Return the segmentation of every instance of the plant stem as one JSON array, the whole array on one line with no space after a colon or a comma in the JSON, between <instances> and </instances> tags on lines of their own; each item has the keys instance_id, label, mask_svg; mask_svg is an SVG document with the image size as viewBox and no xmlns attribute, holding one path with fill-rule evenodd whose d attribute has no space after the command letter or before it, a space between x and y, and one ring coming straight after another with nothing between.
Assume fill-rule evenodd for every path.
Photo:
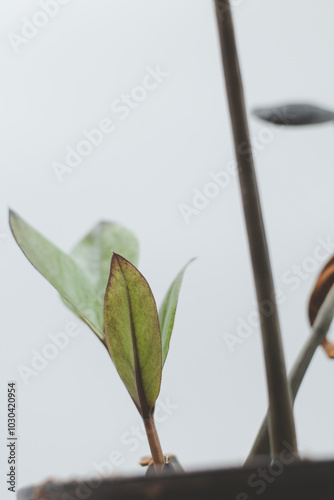
<instances>
[{"instance_id":1,"label":"plant stem","mask_svg":"<svg viewBox=\"0 0 334 500\"><path fill-rule=\"evenodd\" d=\"M283 441L287 441L297 455L296 437L291 398L287 378L273 281L265 232L264 227L250 141L242 81L239 64L230 4L228 0L215 0L226 86L234 139L235 151L239 173L239 177L250 250L258 305L261 312L261 305L270 307L270 313L261 315L261 327L267 379L269 402L269 424L271 452L272 456L278 456L283 448Z\"/></svg>"},{"instance_id":2,"label":"plant stem","mask_svg":"<svg viewBox=\"0 0 334 500\"><path fill-rule=\"evenodd\" d=\"M313 325L310 335L304 345L293 367L289 376L289 382L293 400L294 402L306 372L317 348L321 344L327 333L333 320L334 314L334 286L332 286L319 310ZM268 424L268 413L267 413L255 441L251 451L244 465L249 465L253 459L263 456L265 461L268 461L269 447Z\"/></svg>"},{"instance_id":3,"label":"plant stem","mask_svg":"<svg viewBox=\"0 0 334 500\"><path fill-rule=\"evenodd\" d=\"M152 413L148 418L143 419L148 440L151 451L153 462L157 470L161 469L165 462L164 457L158 435L156 428L154 418Z\"/></svg>"}]
</instances>

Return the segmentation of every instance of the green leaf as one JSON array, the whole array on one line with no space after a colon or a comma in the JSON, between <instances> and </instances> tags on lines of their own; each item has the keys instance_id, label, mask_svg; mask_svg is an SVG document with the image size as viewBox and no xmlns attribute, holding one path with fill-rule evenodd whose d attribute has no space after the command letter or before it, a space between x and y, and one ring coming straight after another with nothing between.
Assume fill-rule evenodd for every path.
<instances>
[{"instance_id":1,"label":"green leaf","mask_svg":"<svg viewBox=\"0 0 334 500\"><path fill-rule=\"evenodd\" d=\"M153 408L160 390L162 367L161 340L158 315L155 301L151 290L146 280L132 264L118 254L113 253L111 261L110 275L105 295L104 316L106 339L109 351L118 372L121 378L143 418L147 418Z\"/></svg>"},{"instance_id":2,"label":"green leaf","mask_svg":"<svg viewBox=\"0 0 334 500\"><path fill-rule=\"evenodd\" d=\"M33 228L14 212L10 211L9 221L12 233L22 251L31 263L57 290L76 312L96 334L104 342L103 327L103 317L99 312L101 309L101 302L98 297L98 293L94 286L84 272L78 265L73 258L67 255L49 241Z\"/></svg>"},{"instance_id":3,"label":"green leaf","mask_svg":"<svg viewBox=\"0 0 334 500\"><path fill-rule=\"evenodd\" d=\"M195 259L193 259L186 264L186 265L177 276L170 287L164 300L160 308L159 313L160 326L161 332L162 354L162 364L164 365L168 354L170 341L174 324L175 317L177 306L179 294L185 271L188 266Z\"/></svg>"},{"instance_id":4,"label":"green leaf","mask_svg":"<svg viewBox=\"0 0 334 500\"><path fill-rule=\"evenodd\" d=\"M118 224L107 222L101 222L94 227L74 248L70 253L73 258L86 274L94 286L97 291L100 302L100 306L97 312L99 316L99 322L103 325L103 305L105 292L109 277L112 253L113 251L122 255L134 265L138 265L139 248L139 244L135 235L129 230ZM76 313L68 302L64 300L65 305L71 310Z\"/></svg>"}]
</instances>

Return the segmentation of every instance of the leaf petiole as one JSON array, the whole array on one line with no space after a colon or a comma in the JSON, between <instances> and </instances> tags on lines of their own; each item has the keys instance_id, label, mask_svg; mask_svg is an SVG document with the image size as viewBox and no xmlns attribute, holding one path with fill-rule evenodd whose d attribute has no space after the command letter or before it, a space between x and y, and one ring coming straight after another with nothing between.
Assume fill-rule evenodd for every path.
<instances>
[{"instance_id":1,"label":"leaf petiole","mask_svg":"<svg viewBox=\"0 0 334 500\"><path fill-rule=\"evenodd\" d=\"M154 465L157 470L160 470L165 463L165 461L163 453L157 431L155 424L153 413L151 413L149 417L143 419L144 424L151 452Z\"/></svg>"}]
</instances>

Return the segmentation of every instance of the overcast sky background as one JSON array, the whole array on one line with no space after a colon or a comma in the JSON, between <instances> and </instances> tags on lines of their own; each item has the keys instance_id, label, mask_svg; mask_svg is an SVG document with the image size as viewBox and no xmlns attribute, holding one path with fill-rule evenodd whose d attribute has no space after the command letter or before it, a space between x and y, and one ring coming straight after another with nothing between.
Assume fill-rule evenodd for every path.
<instances>
[{"instance_id":1,"label":"overcast sky background","mask_svg":"<svg viewBox=\"0 0 334 500\"><path fill-rule=\"evenodd\" d=\"M41 2L33 0L10 0L0 6L1 177L0 246L2 324L1 347L1 416L5 430L7 381L18 381L18 487L50 478L90 477L96 473L96 465L115 459L114 474L141 473L137 460L149 451L146 442L130 436L141 420L105 351L91 331L65 308L54 290L29 264L8 232L7 213L8 205L66 252L100 220L116 221L132 229L141 241L140 270L149 281L159 304L175 275L191 257L199 257L187 270L181 294L169 356L164 370L160 402L173 404L173 408L160 407L158 428L164 452L174 452L187 470L241 464L247 455L267 407L267 399L259 329L248 325L248 337L229 350L223 334L237 335L237 328L255 309L255 297L237 179L232 173L233 150L213 6L210 0L134 0L64 1L53 18L39 15ZM281 292L280 316L287 364L290 368L310 330L305 307L318 272L326 259L334 253L333 187L334 181L333 124L290 129L270 128L250 116L251 135L256 143L256 165L276 286ZM334 4L328 0L236 1L233 7L248 111L258 106L303 100L334 109L333 88ZM318 350L294 406L299 444L305 455L314 459L334 456L333 416L334 365ZM33 348L40 352L50 341L49 333L61 332L74 320L81 332L36 376L31 376L25 386L17 368L31 365ZM57 177L53 162L64 163L67 147L75 148L84 139L83 130L92 130L108 117L115 127L73 171ZM110 106L124 94L132 93L157 66L164 75L136 108L121 113ZM227 181L205 207L185 220L181 207L193 207L195 192L210 191L211 174L224 170ZM18 37L29 19L44 24L23 43ZM1 454L1 486L7 498L12 498L5 487L6 454L4 429ZM292 279L294 266L304 266L302 279ZM320 241L324 251L316 252Z\"/></svg>"}]
</instances>

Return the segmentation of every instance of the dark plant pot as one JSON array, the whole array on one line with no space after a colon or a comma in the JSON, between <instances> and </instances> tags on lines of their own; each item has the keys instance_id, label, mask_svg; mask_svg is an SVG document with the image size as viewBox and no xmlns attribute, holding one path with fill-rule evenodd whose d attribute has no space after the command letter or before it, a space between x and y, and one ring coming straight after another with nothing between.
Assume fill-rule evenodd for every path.
<instances>
[{"instance_id":1,"label":"dark plant pot","mask_svg":"<svg viewBox=\"0 0 334 500\"><path fill-rule=\"evenodd\" d=\"M136 500L246 500L258 499L265 500L334 500L334 461L327 462L303 462L285 466L278 464L274 467L265 468L260 466L243 468L225 469L173 475L172 476L119 479L104 479L98 487L87 489L87 482L47 483L38 487L25 488L20 490L17 495L17 500Z\"/></svg>"}]
</instances>

